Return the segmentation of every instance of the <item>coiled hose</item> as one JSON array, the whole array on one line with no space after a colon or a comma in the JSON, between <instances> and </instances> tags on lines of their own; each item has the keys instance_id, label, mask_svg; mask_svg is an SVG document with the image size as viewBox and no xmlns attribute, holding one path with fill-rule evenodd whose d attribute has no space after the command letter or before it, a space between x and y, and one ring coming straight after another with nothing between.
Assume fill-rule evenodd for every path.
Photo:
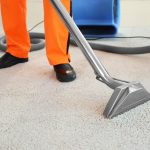
<instances>
[{"instance_id":1,"label":"coiled hose","mask_svg":"<svg viewBox=\"0 0 150 150\"><path fill-rule=\"evenodd\" d=\"M88 40L88 41L90 45L93 49L103 51L112 53L125 54L139 54L150 53L150 46L134 47L126 47L114 46L105 44L101 44L101 43L90 40ZM29 32L31 44L31 48L30 51L35 51L43 49L45 46L45 37L44 33L30 32ZM0 50L5 51L7 49L6 40L5 36L4 36L0 38ZM70 39L70 44L74 45L75 47L76 45L75 41L71 38Z\"/></svg>"},{"instance_id":2,"label":"coiled hose","mask_svg":"<svg viewBox=\"0 0 150 150\"><path fill-rule=\"evenodd\" d=\"M45 46L45 37L44 33L30 32L29 33L31 45L30 51L35 51L43 49ZM5 36L4 36L0 38L0 50L5 51L7 48L6 40Z\"/></svg>"}]
</instances>

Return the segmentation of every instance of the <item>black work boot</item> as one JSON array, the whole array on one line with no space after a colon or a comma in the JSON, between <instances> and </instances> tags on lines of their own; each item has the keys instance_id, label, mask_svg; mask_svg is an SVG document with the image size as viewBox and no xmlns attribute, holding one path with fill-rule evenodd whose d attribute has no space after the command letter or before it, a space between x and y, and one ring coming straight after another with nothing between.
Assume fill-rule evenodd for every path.
<instances>
[{"instance_id":1,"label":"black work boot","mask_svg":"<svg viewBox=\"0 0 150 150\"><path fill-rule=\"evenodd\" d=\"M55 69L57 79L61 82L69 82L75 80L76 76L76 74L73 68L70 64L58 64L60 65L55 65L54 67L54 71Z\"/></svg>"},{"instance_id":2,"label":"black work boot","mask_svg":"<svg viewBox=\"0 0 150 150\"><path fill-rule=\"evenodd\" d=\"M0 59L0 69L10 67L19 63L23 63L28 61L28 58L20 58L13 56L10 54L6 52Z\"/></svg>"}]
</instances>

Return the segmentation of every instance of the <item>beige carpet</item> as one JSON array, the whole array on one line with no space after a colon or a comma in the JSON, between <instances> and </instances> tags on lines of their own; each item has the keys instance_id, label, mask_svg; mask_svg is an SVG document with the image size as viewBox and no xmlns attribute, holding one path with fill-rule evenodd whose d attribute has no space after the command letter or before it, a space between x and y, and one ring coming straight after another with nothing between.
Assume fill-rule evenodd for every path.
<instances>
[{"instance_id":1,"label":"beige carpet","mask_svg":"<svg viewBox=\"0 0 150 150\"><path fill-rule=\"evenodd\" d=\"M150 102L144 104L130 111L111 120L105 119L102 115L104 109L113 91L103 84L95 79L93 71L78 48L71 47L70 49L72 56L72 63L77 73L77 80L71 83L60 83L55 79L55 75L52 68L48 65L44 51L34 52L30 54L30 61L25 64L21 64L9 69L0 70L0 150L150 150ZM136 80L141 81L148 91L150 91L150 54L144 55L127 55L107 54L109 53L95 51L97 55L102 61L112 76L131 81ZM133 27L130 29L121 29L120 33L124 33L129 36L138 35L150 36L150 28L149 9L150 0L121 0L121 27ZM28 0L28 30L43 19L42 0ZM149 40L138 39L126 40L125 39L116 44L127 46L141 46L149 44ZM135 29L135 27L149 27L146 30L142 29L139 33L139 29ZM0 36L3 32L0 18ZM0 56L3 54L1 51Z\"/></svg>"},{"instance_id":2,"label":"beige carpet","mask_svg":"<svg viewBox=\"0 0 150 150\"><path fill-rule=\"evenodd\" d=\"M130 111L111 120L105 119L102 114L105 107L113 91L102 83L96 80L93 71L79 49L71 46L70 50L72 57L72 63L77 73L77 78L74 82L68 83L61 83L56 80L52 67L49 66L46 58L44 50L30 53L30 61L24 64L20 64L8 69L0 70L0 150L132 150L150 150L150 101ZM117 78L131 81L136 80L141 81L150 92L150 54L144 55L121 55L95 51L96 54L101 60L112 76ZM0 56L4 53L0 52ZM125 41L124 45L128 44ZM129 45L133 45L130 42Z\"/></svg>"}]
</instances>

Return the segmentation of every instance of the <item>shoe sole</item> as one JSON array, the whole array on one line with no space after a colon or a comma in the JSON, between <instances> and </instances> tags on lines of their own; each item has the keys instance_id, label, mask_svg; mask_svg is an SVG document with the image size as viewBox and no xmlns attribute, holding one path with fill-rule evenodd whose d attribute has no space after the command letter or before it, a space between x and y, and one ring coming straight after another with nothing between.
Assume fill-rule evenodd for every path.
<instances>
[{"instance_id":1,"label":"shoe sole","mask_svg":"<svg viewBox=\"0 0 150 150\"><path fill-rule=\"evenodd\" d=\"M57 75L56 74L57 79L61 82L71 82L75 80L76 79L76 75L73 75L75 76L68 78L70 77L66 78L60 77Z\"/></svg>"},{"instance_id":2,"label":"shoe sole","mask_svg":"<svg viewBox=\"0 0 150 150\"><path fill-rule=\"evenodd\" d=\"M22 61L18 61L17 63L12 64L8 66L7 65L2 67L0 67L0 69L12 67L13 66L21 63L25 63L29 61L27 60L20 60Z\"/></svg>"}]
</instances>

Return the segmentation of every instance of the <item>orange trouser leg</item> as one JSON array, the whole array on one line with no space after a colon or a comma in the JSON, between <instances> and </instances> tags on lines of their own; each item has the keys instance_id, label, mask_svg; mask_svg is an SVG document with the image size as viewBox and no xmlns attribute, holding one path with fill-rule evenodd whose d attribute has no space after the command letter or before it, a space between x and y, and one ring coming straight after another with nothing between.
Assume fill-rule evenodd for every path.
<instances>
[{"instance_id":1,"label":"orange trouser leg","mask_svg":"<svg viewBox=\"0 0 150 150\"><path fill-rule=\"evenodd\" d=\"M57 13L51 5L49 0L43 0L44 2L44 17L45 29L46 47L46 52L48 60L51 65L55 65L64 63L68 63L70 59L70 57L68 51L68 46L69 34L67 29ZM69 12L70 12L70 8L71 2L70 0L61 0L64 5L68 11Z\"/></svg>"},{"instance_id":2,"label":"orange trouser leg","mask_svg":"<svg viewBox=\"0 0 150 150\"><path fill-rule=\"evenodd\" d=\"M30 41L26 26L26 0L0 0L1 5L1 9L3 25L6 37L7 45L7 52L11 53L14 56L21 58L26 58L28 57L28 53L30 49Z\"/></svg>"}]
</instances>

